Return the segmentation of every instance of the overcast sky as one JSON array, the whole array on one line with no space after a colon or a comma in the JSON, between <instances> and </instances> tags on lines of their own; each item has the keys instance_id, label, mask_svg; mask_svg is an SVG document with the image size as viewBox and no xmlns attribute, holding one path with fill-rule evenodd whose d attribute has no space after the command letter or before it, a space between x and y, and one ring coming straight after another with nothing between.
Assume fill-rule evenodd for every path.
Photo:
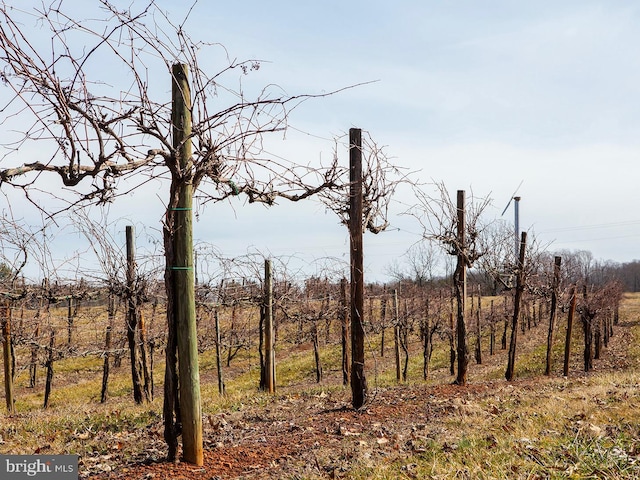
<instances>
[{"instance_id":1,"label":"overcast sky","mask_svg":"<svg viewBox=\"0 0 640 480\"><path fill-rule=\"evenodd\" d=\"M596 259L624 262L640 257L640 190L638 186L640 149L640 3L633 1L455 1L336 1L310 2L246 0L242 2L199 2L186 23L193 38L224 44L232 58L263 60L262 67L247 80L261 85L277 84L288 94L326 92L362 82L373 82L327 98L305 103L290 119L294 129L268 147L272 153L305 163L333 156L334 138L344 135L351 126L366 130L397 164L416 171L424 182L443 182L453 196L458 188L494 199L488 215L498 218L519 184L521 229L530 231L551 250L590 250ZM334 215L315 202L271 208L240 203L208 205L195 225L197 239L214 244L223 254L236 257L254 248L274 256L295 255L308 261L330 255L348 261L348 233ZM415 200L403 191L393 209L390 230L377 236L365 234L365 279L384 281L386 268L420 238L420 226L414 219L397 215ZM121 199L109 212L113 219L121 216L142 228L159 229L164 198L160 192L141 203L134 197ZM182 19L187 11L182 2L162 0L158 4ZM71 247L68 239L57 250L61 255ZM512 208L502 219L513 221ZM347 163L346 145L339 156Z\"/></svg>"}]
</instances>

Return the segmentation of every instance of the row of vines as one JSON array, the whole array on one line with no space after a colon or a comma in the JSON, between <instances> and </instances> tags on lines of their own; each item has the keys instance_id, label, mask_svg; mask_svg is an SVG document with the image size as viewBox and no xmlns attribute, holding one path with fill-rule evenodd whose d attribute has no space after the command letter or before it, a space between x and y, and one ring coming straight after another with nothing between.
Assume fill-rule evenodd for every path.
<instances>
[{"instance_id":1,"label":"row of vines","mask_svg":"<svg viewBox=\"0 0 640 480\"><path fill-rule=\"evenodd\" d=\"M161 282L139 279L133 288L96 287L83 282L67 285L24 286L3 293L2 330L5 387L3 393L8 411L16 411L16 387L44 390L42 407L47 409L54 384L56 362L95 358L88 369L75 372L74 382L102 379L100 391L95 391L95 399L108 401L110 371L126 367L131 369L131 392L136 403L152 400L156 392L157 363L163 363L166 343L165 297ZM551 353L535 367L541 372L568 375L577 368L588 371L605 350L617 324L622 288L615 280L598 285L574 282L568 277L552 289L550 274L531 275L524 293L519 321L514 325L514 289L504 285L498 294L488 292L485 284L471 284L466 310L468 357L479 364L508 347L510 329L517 328L522 335L537 329L536 339L547 338ZM457 363L455 301L450 284L442 279L425 282L403 281L389 285L371 284L366 287L364 320L368 368L378 377L387 374L398 381L429 380L432 369L447 369L454 377ZM292 351L305 351L313 358L313 369L305 373L308 382L349 384L349 334L348 281L317 276L297 283L284 277L274 280L272 296L276 359L283 362ZM219 394L226 393L226 381L241 373L232 367L238 358L249 359L256 389L264 387L264 315L266 302L263 278L225 278L196 286L199 353L213 355ZM410 363L420 364L420 373L410 369ZM581 348L574 347L579 339Z\"/></svg>"}]
</instances>

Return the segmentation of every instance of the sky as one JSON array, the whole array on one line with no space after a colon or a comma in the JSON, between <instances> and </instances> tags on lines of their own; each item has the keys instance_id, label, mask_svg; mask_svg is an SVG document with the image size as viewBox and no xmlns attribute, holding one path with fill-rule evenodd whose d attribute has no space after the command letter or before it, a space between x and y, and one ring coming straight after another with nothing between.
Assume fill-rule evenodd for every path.
<instances>
[{"instance_id":1,"label":"sky","mask_svg":"<svg viewBox=\"0 0 640 480\"><path fill-rule=\"evenodd\" d=\"M500 216L517 188L521 229L530 232L550 251L589 250L596 259L623 262L640 258L640 191L638 187L640 148L640 6L637 2L580 0L523 2L462 0L455 3L429 0L296 2L247 0L240 2L198 2L185 25L193 38L223 44L233 59L261 59L261 68L243 80L248 87L275 84L288 94L321 94L357 84L364 84L328 97L304 103L290 118L290 131L271 140L266 152L304 163L331 158L337 137L339 158L345 165L349 162L344 136L352 126L367 131L397 165L415 173L428 193L436 195L433 183L443 183L452 195L458 190L493 199L485 214L497 220L513 222L513 205ZM325 256L347 264L349 252L348 232L334 214L315 201L266 207L238 201L209 205L199 213L194 232L198 241L211 244L226 256L234 257L257 251L275 257L294 257L304 271L320 275ZM376 235L365 233L365 281L388 281L390 265L403 263L406 251L422 238L423 230L416 218L401 214L416 201L410 189L401 189L391 207L388 231ZM148 239L159 234L165 192L150 186L145 192L120 198L109 210L109 220L118 226L113 238L124 243L124 223L136 224L141 248L154 249ZM83 239L68 227L49 241L57 259L72 255ZM39 218L3 187L6 200L29 221ZM161 8L183 19L188 9L183 2L159 0ZM19 4L26 10L31 1ZM219 68L211 58L211 68Z\"/></svg>"}]
</instances>

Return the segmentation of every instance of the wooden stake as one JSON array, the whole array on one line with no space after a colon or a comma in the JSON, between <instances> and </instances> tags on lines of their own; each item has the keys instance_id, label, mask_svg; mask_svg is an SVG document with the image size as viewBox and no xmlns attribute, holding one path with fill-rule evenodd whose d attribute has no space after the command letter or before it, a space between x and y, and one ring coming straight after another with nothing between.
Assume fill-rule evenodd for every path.
<instances>
[{"instance_id":1,"label":"wooden stake","mask_svg":"<svg viewBox=\"0 0 640 480\"><path fill-rule=\"evenodd\" d=\"M352 354L351 375L352 405L354 409L359 409L365 404L367 395L367 386L364 367L365 359L364 342L365 338L364 325L364 283L363 260L363 201L362 178L362 142L360 129L351 128L349 132L350 178L349 230L350 236L351 305L351 332Z\"/></svg>"},{"instance_id":2,"label":"wooden stake","mask_svg":"<svg viewBox=\"0 0 640 480\"><path fill-rule=\"evenodd\" d=\"M393 299L392 306L393 310L394 340L394 352L396 372L396 378L397 382L400 382L402 378L401 373L400 348L400 329L399 320L398 297L398 293L395 288L393 291Z\"/></svg>"},{"instance_id":3,"label":"wooden stake","mask_svg":"<svg viewBox=\"0 0 640 480\"><path fill-rule=\"evenodd\" d=\"M265 390L271 393L275 393L276 387L275 362L274 337L273 320L273 297L272 274L272 269L271 260L265 258L265 289L264 293L265 331Z\"/></svg>"},{"instance_id":4,"label":"wooden stake","mask_svg":"<svg viewBox=\"0 0 640 480\"><path fill-rule=\"evenodd\" d=\"M553 280L550 312L549 331L548 329L547 347L546 362L545 375L549 376L551 374L552 360L553 334L554 335L556 313L557 307L557 298L560 279L560 270L562 257L558 256L554 256L554 275Z\"/></svg>"},{"instance_id":5,"label":"wooden stake","mask_svg":"<svg viewBox=\"0 0 640 480\"><path fill-rule=\"evenodd\" d=\"M192 211L193 202L191 128L191 99L188 78L188 66L184 64L174 64L172 70L172 113L173 145L179 170L177 182L177 205L174 212L173 239L173 254L174 265L169 266L173 270L174 288L174 299L179 373L180 413L182 425L183 449L184 460L195 465L203 465L202 418L195 309L195 286L193 262Z\"/></svg>"},{"instance_id":6,"label":"wooden stake","mask_svg":"<svg viewBox=\"0 0 640 480\"><path fill-rule=\"evenodd\" d=\"M222 368L221 359L221 350L220 346L221 342L221 336L219 323L218 308L216 307L213 312L214 318L215 327L216 343L216 362L218 381L218 388L220 396L225 394L225 387Z\"/></svg>"},{"instance_id":7,"label":"wooden stake","mask_svg":"<svg viewBox=\"0 0 640 480\"><path fill-rule=\"evenodd\" d=\"M126 236L126 247L127 269L126 273L127 287L126 293L127 297L127 310L126 317L128 346L130 354L131 373L133 393L135 402L139 404L145 400L143 393L142 380L140 369L140 359L138 353L138 310L136 298L135 287L136 268L135 261L135 248L134 231L133 226L128 225L125 230Z\"/></svg>"},{"instance_id":8,"label":"wooden stake","mask_svg":"<svg viewBox=\"0 0 640 480\"><path fill-rule=\"evenodd\" d=\"M342 277L340 285L340 303L340 314L342 337L342 361L343 385L350 385L350 367L351 363L350 356L350 346L349 342L350 336L350 328L347 301L347 279Z\"/></svg>"},{"instance_id":9,"label":"wooden stake","mask_svg":"<svg viewBox=\"0 0 640 480\"><path fill-rule=\"evenodd\" d=\"M505 375L505 379L510 382L514 377L515 362L517 342L517 334L520 311L521 298L524 291L524 275L525 255L527 232L522 232L521 236L519 260L518 261L518 269L516 281L516 288L514 300L514 309L512 321L512 325L510 343L508 354L508 363Z\"/></svg>"},{"instance_id":10,"label":"wooden stake","mask_svg":"<svg viewBox=\"0 0 640 480\"><path fill-rule=\"evenodd\" d=\"M0 320L2 323L3 349L4 375L6 405L8 413L11 414L15 412L15 405L12 366L13 362L11 338L11 307L5 303L0 308Z\"/></svg>"},{"instance_id":11,"label":"wooden stake","mask_svg":"<svg viewBox=\"0 0 640 480\"><path fill-rule=\"evenodd\" d=\"M571 297L569 313L568 314L566 335L565 342L564 362L563 371L563 375L568 378L569 370L570 351L571 343L572 329L574 316L576 308L577 298L574 285L571 290L570 297Z\"/></svg>"},{"instance_id":12,"label":"wooden stake","mask_svg":"<svg viewBox=\"0 0 640 480\"><path fill-rule=\"evenodd\" d=\"M456 326L458 370L455 384L460 385L466 385L467 380L468 358L468 350L466 340L466 300L467 294L466 271L467 262L466 255L466 243L465 234L466 228L465 205L465 190L457 190L457 236L458 250L456 270L454 274L454 284L457 302L457 321Z\"/></svg>"}]
</instances>

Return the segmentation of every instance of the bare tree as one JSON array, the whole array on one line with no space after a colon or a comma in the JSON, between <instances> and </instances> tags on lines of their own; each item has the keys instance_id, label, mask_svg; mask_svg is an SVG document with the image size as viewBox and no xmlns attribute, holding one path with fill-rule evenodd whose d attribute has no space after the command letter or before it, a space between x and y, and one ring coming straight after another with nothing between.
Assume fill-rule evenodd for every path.
<instances>
[{"instance_id":1,"label":"bare tree","mask_svg":"<svg viewBox=\"0 0 640 480\"><path fill-rule=\"evenodd\" d=\"M176 459L178 436L182 433L184 460L197 464L203 463L199 384L193 291L193 255L190 235L193 201L200 205L242 195L249 201L273 205L280 199L298 201L335 186L342 171L335 165L302 165L265 156L263 148L264 134L286 130L290 112L313 95L287 96L276 86L263 89L250 101L241 87L236 90L223 86L222 81L235 72L242 76L260 68L260 62L252 60L240 62L229 58L223 48L190 39L185 27L192 8L181 22L175 22L151 0L138 10L118 8L107 0L100 0L101 12L92 12L85 18L79 18L59 1L29 12L0 5L0 58L3 84L13 95L0 119L0 124L24 125L2 142L9 152L2 160L0 183L20 189L38 208L37 195L56 190L45 185L45 176L57 177L64 187L61 193L52 195L58 202L49 214L88 202L106 203L149 182L159 181L169 183L163 227L165 249L168 333L165 384L165 438L169 447L169 459ZM199 64L198 58L211 58L211 47L222 50L226 66L213 75ZM27 26L37 22L43 40L31 36ZM40 143L36 159L23 160L35 142ZM172 99L162 93L172 81ZM109 64L107 79L102 66ZM229 106L214 110L223 101ZM179 375L177 355L181 355Z\"/></svg>"},{"instance_id":2,"label":"bare tree","mask_svg":"<svg viewBox=\"0 0 640 480\"><path fill-rule=\"evenodd\" d=\"M441 260L432 242L423 240L411 245L402 257L402 262L395 258L386 268L386 273L397 281L402 281L406 280L414 282L420 287L425 285L433 281L435 275L435 271Z\"/></svg>"}]
</instances>

